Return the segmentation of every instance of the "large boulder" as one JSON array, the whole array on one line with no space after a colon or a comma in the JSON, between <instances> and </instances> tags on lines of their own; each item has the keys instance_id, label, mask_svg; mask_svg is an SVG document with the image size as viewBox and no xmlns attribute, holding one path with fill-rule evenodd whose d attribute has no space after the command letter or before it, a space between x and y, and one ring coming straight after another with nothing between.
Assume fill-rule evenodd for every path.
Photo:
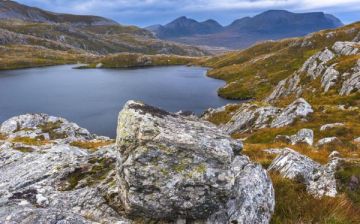
<instances>
[{"instance_id":1,"label":"large boulder","mask_svg":"<svg viewBox=\"0 0 360 224\"><path fill-rule=\"evenodd\" d=\"M242 143L233 139L213 125L193 117L186 117L166 112L139 102L129 101L119 115L119 123L117 133L117 147L121 156L117 169L121 198L126 214L131 217L138 216L156 219L169 220L206 220L210 223L222 223L227 222L246 223L268 223L274 208L274 195L271 182L265 171L258 165L253 164L247 157L239 154L242 148Z\"/></svg>"},{"instance_id":2,"label":"large boulder","mask_svg":"<svg viewBox=\"0 0 360 224\"><path fill-rule=\"evenodd\" d=\"M280 173L281 176L298 181L302 182L306 187L307 191L312 195L319 198L324 196L335 197L337 193L335 173L340 161L340 158L331 156L328 164L322 165L314 161L310 158L295 151L289 148L286 148L281 151L277 157L271 164L268 169L269 171L276 172Z\"/></svg>"},{"instance_id":3,"label":"large boulder","mask_svg":"<svg viewBox=\"0 0 360 224\"><path fill-rule=\"evenodd\" d=\"M290 144L294 145L298 144L303 143L310 145L313 145L314 139L314 132L310 129L300 129L296 134L289 136L284 135L280 135L276 136L276 141L283 141Z\"/></svg>"}]
</instances>

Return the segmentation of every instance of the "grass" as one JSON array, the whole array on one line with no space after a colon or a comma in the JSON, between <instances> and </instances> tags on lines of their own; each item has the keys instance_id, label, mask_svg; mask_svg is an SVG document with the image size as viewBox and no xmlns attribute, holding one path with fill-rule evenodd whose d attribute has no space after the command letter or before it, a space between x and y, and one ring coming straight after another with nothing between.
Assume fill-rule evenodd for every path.
<instances>
[{"instance_id":1,"label":"grass","mask_svg":"<svg viewBox=\"0 0 360 224\"><path fill-rule=\"evenodd\" d=\"M40 146L45 145L49 143L49 141L45 140L42 138L38 138L22 137L17 137L11 140L14 143L21 143L27 145L36 146Z\"/></svg>"},{"instance_id":2,"label":"grass","mask_svg":"<svg viewBox=\"0 0 360 224\"><path fill-rule=\"evenodd\" d=\"M4 134L0 133L0 140L6 140L7 138L8 137Z\"/></svg>"},{"instance_id":3,"label":"grass","mask_svg":"<svg viewBox=\"0 0 360 224\"><path fill-rule=\"evenodd\" d=\"M348 161L350 162L345 162L336 173L336 177L338 181L337 183L338 185L338 190L343 193L345 193L356 206L360 207L360 165L359 161L352 161L354 162Z\"/></svg>"},{"instance_id":4,"label":"grass","mask_svg":"<svg viewBox=\"0 0 360 224\"><path fill-rule=\"evenodd\" d=\"M61 121L56 121L58 122L48 122L43 124L39 126L41 129L43 133L48 133L50 138L50 139L54 140L55 139L63 139L68 137L66 133L56 131L56 129L58 129L60 128L62 123Z\"/></svg>"},{"instance_id":5,"label":"grass","mask_svg":"<svg viewBox=\"0 0 360 224\"><path fill-rule=\"evenodd\" d=\"M70 143L70 145L76 147L86 149L92 151L96 151L98 148L110 145L114 143L114 141L113 140L109 140L107 141L75 141Z\"/></svg>"},{"instance_id":6,"label":"grass","mask_svg":"<svg viewBox=\"0 0 360 224\"><path fill-rule=\"evenodd\" d=\"M300 223L313 223L336 224L354 224L360 222L360 212L359 207L356 207L346 195L341 195L335 198L330 198L326 197L319 199L313 197L307 193L303 184L290 180L282 178L278 174L272 173L271 178L275 189L276 201L275 213L274 214L271 221L272 224L293 223L293 224Z\"/></svg>"},{"instance_id":7,"label":"grass","mask_svg":"<svg viewBox=\"0 0 360 224\"><path fill-rule=\"evenodd\" d=\"M24 153L30 153L36 151L32 148L30 147L16 147L13 149L21 152Z\"/></svg>"}]
</instances>

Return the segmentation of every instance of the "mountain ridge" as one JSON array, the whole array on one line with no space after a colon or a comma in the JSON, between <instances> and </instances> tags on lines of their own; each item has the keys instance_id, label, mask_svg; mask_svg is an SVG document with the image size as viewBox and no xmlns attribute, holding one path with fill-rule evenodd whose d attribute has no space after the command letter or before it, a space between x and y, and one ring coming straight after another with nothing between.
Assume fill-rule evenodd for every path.
<instances>
[{"instance_id":1,"label":"mountain ridge","mask_svg":"<svg viewBox=\"0 0 360 224\"><path fill-rule=\"evenodd\" d=\"M339 19L332 15L321 12L299 13L295 13L284 10L269 10L252 17L244 17L236 20L226 26L223 26L213 19L200 22L184 16L180 17L165 25L161 25L151 26L146 28L152 32L161 39L171 40L189 44L197 44L236 49L245 48L259 41L270 40L307 35L307 34L321 30L335 28L344 25ZM210 23L206 21L211 21Z\"/></svg>"}]
</instances>

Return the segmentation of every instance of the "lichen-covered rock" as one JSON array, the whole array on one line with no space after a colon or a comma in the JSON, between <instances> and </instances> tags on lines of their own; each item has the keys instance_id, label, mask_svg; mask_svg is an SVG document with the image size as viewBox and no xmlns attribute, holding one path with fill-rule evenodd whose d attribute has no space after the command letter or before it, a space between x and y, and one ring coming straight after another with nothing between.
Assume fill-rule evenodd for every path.
<instances>
[{"instance_id":1,"label":"lichen-covered rock","mask_svg":"<svg viewBox=\"0 0 360 224\"><path fill-rule=\"evenodd\" d=\"M335 66L330 66L330 67L326 69L321 79L321 85L323 89L324 87L324 92L328 92L331 87L335 85L338 79L340 74L334 67Z\"/></svg>"},{"instance_id":2,"label":"lichen-covered rock","mask_svg":"<svg viewBox=\"0 0 360 224\"><path fill-rule=\"evenodd\" d=\"M77 124L70 122L63 118L56 117L45 114L26 114L11 118L0 125L0 133L4 133L10 138L21 137L40 138L47 140L53 140L60 139L68 142L78 140L88 140L97 138L97 136L92 134L87 130L78 126Z\"/></svg>"},{"instance_id":3,"label":"lichen-covered rock","mask_svg":"<svg viewBox=\"0 0 360 224\"><path fill-rule=\"evenodd\" d=\"M310 145L313 145L314 137L314 132L310 129L301 129L294 135L288 136L280 135L276 136L275 140L278 141L280 141L294 145L298 144L303 143Z\"/></svg>"},{"instance_id":4,"label":"lichen-covered rock","mask_svg":"<svg viewBox=\"0 0 360 224\"><path fill-rule=\"evenodd\" d=\"M174 220L225 220L225 222L246 220L250 223L268 223L273 210L274 200L271 182L265 171L261 167L250 162L248 158L239 154L242 148L242 143L231 138L211 124L191 117L186 117L169 113L159 109L148 106L139 102L129 101L119 115L117 145L121 158L117 168L117 173L120 184L121 200L124 204L125 211L130 217L139 216L157 219ZM214 216L218 212L222 213Z\"/></svg>"},{"instance_id":5,"label":"lichen-covered rock","mask_svg":"<svg viewBox=\"0 0 360 224\"><path fill-rule=\"evenodd\" d=\"M305 184L308 192L316 197L321 197L326 196L335 197L337 193L336 186L335 172L340 160L339 158L332 158L327 165L322 165L314 161L308 157L301 154L289 148L287 148L282 150L278 156L272 163L267 170L272 171L279 172L283 177L299 181Z\"/></svg>"},{"instance_id":6,"label":"lichen-covered rock","mask_svg":"<svg viewBox=\"0 0 360 224\"><path fill-rule=\"evenodd\" d=\"M331 124L327 124L323 125L320 127L320 131L326 131L326 130L338 127L342 127L346 125L342 123L333 123Z\"/></svg>"},{"instance_id":7,"label":"lichen-covered rock","mask_svg":"<svg viewBox=\"0 0 360 224\"><path fill-rule=\"evenodd\" d=\"M237 131L245 131L259 129L269 127L269 125L274 118L274 117L278 115L281 110L278 108L271 106L260 107L256 105L250 104L243 104L240 108L232 118L223 128L227 133L233 133Z\"/></svg>"},{"instance_id":8,"label":"lichen-covered rock","mask_svg":"<svg viewBox=\"0 0 360 224\"><path fill-rule=\"evenodd\" d=\"M316 54L310 57L304 64L300 70L300 72L308 74L312 79L316 79L318 76L322 74L322 73L326 68L326 63L335 57L335 56L333 52L326 48L324 51L319 52Z\"/></svg>"},{"instance_id":9,"label":"lichen-covered rock","mask_svg":"<svg viewBox=\"0 0 360 224\"><path fill-rule=\"evenodd\" d=\"M291 104L284 109L282 111L272 122L271 125L272 128L277 127L275 128L282 127L283 127L292 123L298 118L306 118L309 114L313 113L313 110L311 106L305 99L301 98L299 98Z\"/></svg>"},{"instance_id":10,"label":"lichen-covered rock","mask_svg":"<svg viewBox=\"0 0 360 224\"><path fill-rule=\"evenodd\" d=\"M345 55L352 55L356 54L360 52L357 42L351 42L347 41L343 42L339 41L335 43L332 48L336 54Z\"/></svg>"},{"instance_id":11,"label":"lichen-covered rock","mask_svg":"<svg viewBox=\"0 0 360 224\"><path fill-rule=\"evenodd\" d=\"M349 94L354 92L357 91L359 92L360 90L360 72L357 73L353 74L352 74L350 78L343 82L343 83L342 87L340 91L340 95L349 95Z\"/></svg>"},{"instance_id":12,"label":"lichen-covered rock","mask_svg":"<svg viewBox=\"0 0 360 224\"><path fill-rule=\"evenodd\" d=\"M329 137L321 139L317 142L316 146L318 146L318 147L333 143L341 143L341 140L336 137Z\"/></svg>"},{"instance_id":13,"label":"lichen-covered rock","mask_svg":"<svg viewBox=\"0 0 360 224\"><path fill-rule=\"evenodd\" d=\"M295 121L295 119L302 118L306 118L309 114L313 112L311 105L304 100L303 98L299 98L285 108L278 108L270 105L266 106L259 106L255 104L247 103L240 106L240 107L232 117L230 121L221 127L224 131L231 134L237 132L244 132L259 129L271 127L275 128L287 126Z\"/></svg>"}]
</instances>

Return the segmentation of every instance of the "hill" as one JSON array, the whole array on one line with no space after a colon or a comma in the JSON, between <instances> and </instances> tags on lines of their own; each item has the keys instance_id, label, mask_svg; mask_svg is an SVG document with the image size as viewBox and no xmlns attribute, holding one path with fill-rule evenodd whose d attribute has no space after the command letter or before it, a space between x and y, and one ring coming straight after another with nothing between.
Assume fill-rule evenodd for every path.
<instances>
[{"instance_id":1,"label":"hill","mask_svg":"<svg viewBox=\"0 0 360 224\"><path fill-rule=\"evenodd\" d=\"M161 26L151 26L148 29L156 34L160 39L172 40L184 43L205 45L221 47L225 47L233 49L245 48L259 41L268 40L273 40L291 37L301 36L324 29L336 28L343 25L339 19L331 15L320 12L308 13L294 13L282 10L269 10L253 17L246 17L236 20L228 26L222 26L214 20L210 20L203 22L199 22L185 17L181 17L168 24Z\"/></svg>"}]
</instances>

